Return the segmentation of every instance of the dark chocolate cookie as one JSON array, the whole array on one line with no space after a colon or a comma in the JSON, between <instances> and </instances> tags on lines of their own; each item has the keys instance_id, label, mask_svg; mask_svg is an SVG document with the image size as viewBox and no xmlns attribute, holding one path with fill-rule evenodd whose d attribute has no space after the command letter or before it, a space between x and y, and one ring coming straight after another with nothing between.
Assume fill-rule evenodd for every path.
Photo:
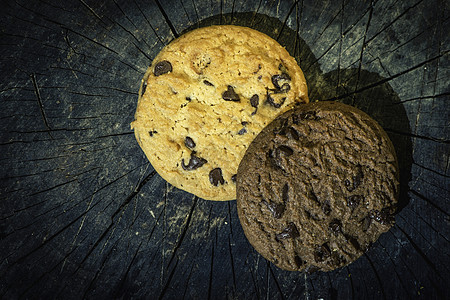
<instances>
[{"instance_id":1,"label":"dark chocolate cookie","mask_svg":"<svg viewBox=\"0 0 450 300\"><path fill-rule=\"evenodd\" d=\"M393 225L398 193L398 166L393 146L384 130L365 113L353 107L336 102L316 102L302 105L279 116L265 128L250 145L239 166L237 176L237 205L240 222L249 241L260 254L280 268L288 270L309 271L317 270L328 271L341 267L352 262L362 255L373 242Z\"/></svg>"}]
</instances>

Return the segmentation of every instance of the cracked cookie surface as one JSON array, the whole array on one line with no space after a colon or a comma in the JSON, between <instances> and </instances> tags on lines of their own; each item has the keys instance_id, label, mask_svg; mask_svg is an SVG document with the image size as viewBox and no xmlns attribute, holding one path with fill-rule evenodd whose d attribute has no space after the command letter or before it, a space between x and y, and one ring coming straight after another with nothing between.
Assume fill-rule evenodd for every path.
<instances>
[{"instance_id":1,"label":"cracked cookie surface","mask_svg":"<svg viewBox=\"0 0 450 300\"><path fill-rule=\"evenodd\" d=\"M302 72L294 58L280 45L276 41L264 34L249 28L229 25L207 27L194 30L183 35L166 46L155 58L144 76L134 122L131 124L138 142L152 165L159 174L172 185L208 200L231 200L236 198L235 177L239 163L250 143L262 129L280 114L300 103L308 102L306 82Z\"/></svg>"},{"instance_id":2,"label":"cracked cookie surface","mask_svg":"<svg viewBox=\"0 0 450 300\"><path fill-rule=\"evenodd\" d=\"M393 145L382 128L365 113L351 106L335 102L316 102L302 105L278 117L261 132L250 145L239 166L237 177L237 206L239 218L245 234L252 245L261 255L282 269L312 272L316 270L329 271L351 263L363 254L371 244L377 240L380 234L387 231L393 224L398 195L398 165Z\"/></svg>"}]
</instances>

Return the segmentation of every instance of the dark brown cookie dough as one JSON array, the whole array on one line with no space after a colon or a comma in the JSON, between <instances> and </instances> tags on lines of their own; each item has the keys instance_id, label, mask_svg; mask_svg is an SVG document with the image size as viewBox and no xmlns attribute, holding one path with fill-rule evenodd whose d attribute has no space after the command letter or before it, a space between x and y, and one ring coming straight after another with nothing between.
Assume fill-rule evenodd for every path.
<instances>
[{"instance_id":1,"label":"dark brown cookie dough","mask_svg":"<svg viewBox=\"0 0 450 300\"><path fill-rule=\"evenodd\" d=\"M288 270L311 271L317 270L328 271L341 267L352 262L362 255L371 244L377 240L380 234L387 231L393 224L398 191L398 166L393 146L384 130L365 113L353 107L336 102L317 102L300 105L278 117L261 132L250 145L239 166L237 176L237 205L240 222L249 241L260 254L280 268Z\"/></svg>"}]
</instances>

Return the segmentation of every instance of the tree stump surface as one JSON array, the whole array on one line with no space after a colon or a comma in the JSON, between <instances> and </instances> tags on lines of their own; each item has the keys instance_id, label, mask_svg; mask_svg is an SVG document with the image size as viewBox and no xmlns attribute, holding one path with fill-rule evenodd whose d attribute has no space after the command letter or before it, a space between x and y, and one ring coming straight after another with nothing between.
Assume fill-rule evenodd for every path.
<instances>
[{"instance_id":1,"label":"tree stump surface","mask_svg":"<svg viewBox=\"0 0 450 300\"><path fill-rule=\"evenodd\" d=\"M0 148L0 298L55 298L240 299L435 299L448 297L450 265L449 253L450 145L449 53L450 3L444 0L370 1L256 0L96 1L17 0L1 2L0 65L1 125ZM150 62L166 44L188 30L214 24L232 24L248 26L261 31L278 40L298 61L306 76L311 100L337 100L359 107L378 121L388 133L396 148L401 170L401 203L395 226L381 237L360 259L346 267L327 273L306 274L281 270L262 258L248 243L238 220L235 201L225 202L206 201L172 187L157 174L140 149L130 128L136 107L140 82Z\"/></svg>"}]
</instances>

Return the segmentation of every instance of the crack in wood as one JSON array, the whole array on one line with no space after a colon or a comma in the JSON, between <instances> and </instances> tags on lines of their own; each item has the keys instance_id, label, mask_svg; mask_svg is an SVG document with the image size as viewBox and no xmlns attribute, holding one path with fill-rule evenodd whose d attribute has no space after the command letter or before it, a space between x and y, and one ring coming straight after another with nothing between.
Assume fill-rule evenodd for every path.
<instances>
[{"instance_id":1,"label":"crack in wood","mask_svg":"<svg viewBox=\"0 0 450 300\"><path fill-rule=\"evenodd\" d=\"M108 260L111 256L120 239L118 239L112 246L108 252L103 256L101 264L98 268L98 269L95 273L94 277L90 280L88 285L83 294L82 300L83 299L88 299L89 297L87 296L89 291L93 288L94 284L97 280L99 276L99 275L105 267L105 265Z\"/></svg>"},{"instance_id":2,"label":"crack in wood","mask_svg":"<svg viewBox=\"0 0 450 300\"><path fill-rule=\"evenodd\" d=\"M185 299L186 298L186 294L188 289L191 276L193 271L194 265L195 264L191 264L191 267L188 274L185 284L185 288L183 294L182 299Z\"/></svg>"},{"instance_id":3,"label":"crack in wood","mask_svg":"<svg viewBox=\"0 0 450 300\"><path fill-rule=\"evenodd\" d=\"M415 138L432 141L434 142L446 144L450 144L450 140L448 140L441 138L435 138L435 137L419 135L411 133L399 131L399 130L388 128L384 128L384 131L393 133L410 137Z\"/></svg>"},{"instance_id":4,"label":"crack in wood","mask_svg":"<svg viewBox=\"0 0 450 300\"><path fill-rule=\"evenodd\" d=\"M228 249L230 257L231 267L232 275L232 279L234 292L237 292L236 283L235 265L232 250L232 248L230 234L228 237Z\"/></svg>"},{"instance_id":5,"label":"crack in wood","mask_svg":"<svg viewBox=\"0 0 450 300\"><path fill-rule=\"evenodd\" d=\"M372 261L367 253L365 253L363 254L366 259L369 263L377 281L381 289L382 297L386 300L386 294L384 290L384 286L383 286L381 278Z\"/></svg>"},{"instance_id":6,"label":"crack in wood","mask_svg":"<svg viewBox=\"0 0 450 300\"><path fill-rule=\"evenodd\" d=\"M358 89L359 82L360 80L362 63L363 59L363 55L366 45L366 39L368 30L372 19L374 2L372 1L371 1L368 19L366 25L365 30L363 36L363 40L361 48L358 66L358 69L356 81L354 91L355 93ZM354 105L355 101L355 94L353 94L352 101L352 105Z\"/></svg>"},{"instance_id":7,"label":"crack in wood","mask_svg":"<svg viewBox=\"0 0 450 300\"><path fill-rule=\"evenodd\" d=\"M170 19L169 19L167 14L163 8L159 0L154 0L158 7L162 15L170 29L175 38L178 38L179 36L179 35L173 24Z\"/></svg>"},{"instance_id":8,"label":"crack in wood","mask_svg":"<svg viewBox=\"0 0 450 300\"><path fill-rule=\"evenodd\" d=\"M193 202L193 203L188 214L185 223L184 221L184 226L179 237L177 242L174 248L173 248L171 256L167 265L169 267L175 257L177 252L183 241L187 231L190 225L193 213L198 201L198 197L194 195ZM177 260L178 262L178 257Z\"/></svg>"},{"instance_id":9,"label":"crack in wood","mask_svg":"<svg viewBox=\"0 0 450 300\"><path fill-rule=\"evenodd\" d=\"M209 300L211 299L212 289L213 272L214 260L214 243L211 243L211 253L210 266L209 279L208 292L207 296L208 295L207 299Z\"/></svg>"},{"instance_id":10,"label":"crack in wood","mask_svg":"<svg viewBox=\"0 0 450 300\"><path fill-rule=\"evenodd\" d=\"M120 284L117 290L114 294L113 298L116 299L118 299L121 295L117 294L119 293L123 290L129 273L137 256L139 253L139 251L143 243L143 241L141 241L138 246L130 262L127 267L125 272L120 281Z\"/></svg>"},{"instance_id":11,"label":"crack in wood","mask_svg":"<svg viewBox=\"0 0 450 300\"><path fill-rule=\"evenodd\" d=\"M153 33L157 38L162 45L166 45L166 44L161 38L158 34L157 32L151 24L149 20L142 10L141 8L136 1L137 0L133 0L136 5L136 6L144 18L147 23L150 27Z\"/></svg>"},{"instance_id":12,"label":"crack in wood","mask_svg":"<svg viewBox=\"0 0 450 300\"><path fill-rule=\"evenodd\" d=\"M412 223L407 221L401 214L397 216L402 219L402 221L408 225L410 225L406 227L412 229L430 246L428 249L428 250L432 248L433 249L438 253L442 251L441 249L438 249L432 245L428 239L421 233L421 231L416 228ZM450 271L448 268L446 268L445 264L443 265L444 269L447 269L447 274L449 270ZM399 225L399 222L397 222L397 225ZM402 229L400 228L399 228L400 230Z\"/></svg>"},{"instance_id":13,"label":"crack in wood","mask_svg":"<svg viewBox=\"0 0 450 300\"><path fill-rule=\"evenodd\" d=\"M401 13L385 26L382 29L377 31L377 33L373 35L370 39L368 39L366 44L368 44L372 41L380 34L390 27L400 19L407 13L412 9L413 9L421 3L424 1L422 0L419 1L406 9L406 10Z\"/></svg>"},{"instance_id":14,"label":"crack in wood","mask_svg":"<svg viewBox=\"0 0 450 300\"><path fill-rule=\"evenodd\" d=\"M284 22L282 24L281 29L280 29L278 34L275 40L279 41L279 40L282 35L283 31L285 28L288 20L294 9L298 4L298 1L295 1L291 6L289 11L284 19Z\"/></svg>"},{"instance_id":15,"label":"crack in wood","mask_svg":"<svg viewBox=\"0 0 450 300\"><path fill-rule=\"evenodd\" d=\"M47 192L60 187L74 182L78 180L77 179L74 179L67 181L53 186L49 188L32 193L27 196L34 196L43 193Z\"/></svg>"},{"instance_id":16,"label":"crack in wood","mask_svg":"<svg viewBox=\"0 0 450 300\"><path fill-rule=\"evenodd\" d=\"M445 230L440 229L450 218L445 204L450 156L441 156L449 143L444 126L448 92L445 87L449 51L445 47L445 29L449 19L444 1L405 3L396 0L364 2L344 0L340 3L304 1L217 1L176 0L171 5L159 0L148 3L138 0L98 4L87 0L61 5L56 1L12 1L5 6L0 62L8 74L0 89L6 107L0 120L4 124L0 146L3 146L0 201L7 206L0 219L0 237L6 240L0 271L5 282L0 288L1 297L43 297L53 290L59 298L73 291L73 297L92 296L181 298L204 297L254 298L277 297L338 298L391 297L393 292L399 297L416 297L419 290L427 298L444 297L442 287L448 267L438 264L448 262L449 254L439 247L450 243ZM122 126L114 130L111 126L115 119L128 120L127 106L138 96L132 90L136 83L122 78L142 74L147 66L138 66L156 55L163 42L175 36L188 24L193 28L220 10L217 22L241 24L241 11L248 10L246 23L257 29L279 29L274 35L299 59L306 74L320 71L319 65L337 64L330 93L326 98L352 100L359 94L393 80L392 91L406 96L393 103L384 103L386 109L403 107L416 126L412 132L407 128L384 125L394 138L413 140L414 168L404 185L406 197L412 200L397 216L401 228L394 226L367 258L346 267L347 277L338 272L311 275L304 278L305 286L292 274L276 270L246 243L231 203L225 205L202 201L182 207L190 213L171 223L180 192L172 193L172 187L159 178L155 185L166 190L151 190L150 200L163 202L151 217L138 195L128 201L104 201L104 195L110 196L125 187L137 189L147 173L129 175L134 167L145 160L143 155L136 156L134 145L127 152L133 133ZM147 216L154 222L140 239L128 236ZM372 83L364 77L364 66L371 66L388 76ZM304 58L306 43L324 52L313 64L314 57ZM259 10L280 20L274 28L267 28L265 16L258 15ZM72 259L81 260L86 255L82 268L73 273ZM346 70L357 70L346 89ZM229 221L227 226L216 226L217 214ZM390 281L380 274L386 270L395 272ZM21 270L29 270L22 283L14 281L21 275ZM206 244L188 236L195 230L195 237L211 241ZM102 221L105 228L95 230L96 221ZM109 100L110 108L103 110L104 98ZM40 191L28 198L33 186ZM153 278L153 282L142 286L138 283ZM41 116L48 126L39 128ZM370 267L374 270L365 276L364 270ZM423 254L433 265L421 259ZM36 99L41 112L37 114ZM292 25L296 34L290 35Z\"/></svg>"},{"instance_id":17,"label":"crack in wood","mask_svg":"<svg viewBox=\"0 0 450 300\"><path fill-rule=\"evenodd\" d=\"M253 28L254 28L255 23L253 22L255 22L255 18L256 16L259 12L262 2L262 0L259 0L259 3L256 10L254 12L250 23L250 27Z\"/></svg>"},{"instance_id":18,"label":"crack in wood","mask_svg":"<svg viewBox=\"0 0 450 300\"><path fill-rule=\"evenodd\" d=\"M441 274L438 271L436 267L432 261L427 256L419 247L413 240L402 228L397 225L396 226L402 233L405 236L409 243L419 255L423 260L433 271L438 277L442 278Z\"/></svg>"},{"instance_id":19,"label":"crack in wood","mask_svg":"<svg viewBox=\"0 0 450 300\"><path fill-rule=\"evenodd\" d=\"M58 266L66 259L72 254L75 249L74 249L65 254L65 255L62 260L58 261L52 268L42 274L30 284L27 288L23 289L23 291L19 296L19 298L28 298L24 296L28 293L28 292L48 275L57 269Z\"/></svg>"},{"instance_id":20,"label":"crack in wood","mask_svg":"<svg viewBox=\"0 0 450 300\"><path fill-rule=\"evenodd\" d=\"M268 264L268 268L271 276L272 276L274 282L279 294L278 293L279 299L283 299L285 298L282 290L279 283L277 278L274 273L270 264Z\"/></svg>"},{"instance_id":21,"label":"crack in wood","mask_svg":"<svg viewBox=\"0 0 450 300\"><path fill-rule=\"evenodd\" d=\"M432 169L424 166L414 161L413 160L413 164L423 169L431 172L442 177L449 178L450 178L450 176Z\"/></svg>"},{"instance_id":22,"label":"crack in wood","mask_svg":"<svg viewBox=\"0 0 450 300\"><path fill-rule=\"evenodd\" d=\"M434 57L407 69L394 75L387 78L385 78L374 83L361 88L353 92L347 93L339 96L326 99L326 101L332 101L339 100L352 95L356 93L360 93L366 90L371 89L377 86L381 85L394 79L417 69L447 54L450 53L450 49Z\"/></svg>"},{"instance_id":23,"label":"crack in wood","mask_svg":"<svg viewBox=\"0 0 450 300\"><path fill-rule=\"evenodd\" d=\"M158 298L158 300L164 299L163 298L166 293L173 278L178 265L179 259L177 258L174 266L171 272L170 273L165 285L164 286Z\"/></svg>"},{"instance_id":24,"label":"crack in wood","mask_svg":"<svg viewBox=\"0 0 450 300\"><path fill-rule=\"evenodd\" d=\"M450 243L450 240L445 236L438 230L434 227L425 219L419 214L414 210L408 207L404 208L409 210L407 211L409 211L415 214L415 216L419 219L430 228L440 236L447 242ZM402 218L406 221L403 217Z\"/></svg>"},{"instance_id":25,"label":"crack in wood","mask_svg":"<svg viewBox=\"0 0 450 300\"><path fill-rule=\"evenodd\" d=\"M74 273L76 273L90 256L91 254L97 247L110 231L114 227L115 223L114 219L119 213L123 213L124 210L135 196L138 194L145 184L153 178L157 171L153 171L143 179L137 188L127 196L127 197L122 203L114 212L110 218L110 223L93 245L86 254L81 261L78 267Z\"/></svg>"},{"instance_id":26,"label":"crack in wood","mask_svg":"<svg viewBox=\"0 0 450 300\"><path fill-rule=\"evenodd\" d=\"M82 0L78 0L81 4L91 12L94 17L95 15L95 18L99 20L105 27L105 29L108 24L104 21L101 18L94 10L94 9L89 6L86 2Z\"/></svg>"},{"instance_id":27,"label":"crack in wood","mask_svg":"<svg viewBox=\"0 0 450 300\"><path fill-rule=\"evenodd\" d=\"M127 29L120 23L116 21L111 21L116 24L123 30L128 34L138 43L140 43L140 42L132 32ZM134 42L132 42L132 43L137 50L141 53L148 59L150 60L151 59L146 52L142 50L139 46L139 45ZM115 0L114 2L119 9L125 17L126 18L129 20L128 16L125 13L120 7ZM144 39L143 42L149 47L150 49L150 47ZM134 23L130 21L130 23L134 25Z\"/></svg>"},{"instance_id":28,"label":"crack in wood","mask_svg":"<svg viewBox=\"0 0 450 300\"><path fill-rule=\"evenodd\" d=\"M337 11L330 19L324 27L319 33L315 39L313 40L312 44L316 44L318 40L322 37L324 33L331 25L336 18L341 14L342 14L342 10L344 9L346 0L343 0L342 3L340 10ZM330 3L326 3L323 7L322 5L322 10L319 16L319 18L326 9L329 4ZM367 12L367 11L363 13L363 15L356 19L360 20Z\"/></svg>"},{"instance_id":29,"label":"crack in wood","mask_svg":"<svg viewBox=\"0 0 450 300\"><path fill-rule=\"evenodd\" d=\"M82 33L76 31L67 27L68 26L62 25L61 24L61 28L81 37L81 38L85 39L90 42L101 47L102 48L107 50L111 52L119 57L121 57L121 56L118 52L111 48L99 42L98 42ZM117 60L122 63L138 73L142 72L136 67L120 59Z\"/></svg>"},{"instance_id":30,"label":"crack in wood","mask_svg":"<svg viewBox=\"0 0 450 300\"><path fill-rule=\"evenodd\" d=\"M49 132L48 133L51 139L53 139L53 137L50 132L51 131L52 131L51 127L50 127L47 119L42 101L40 94L39 88L37 83L35 73L34 73L30 76L32 81L35 93L39 107L43 121L44 121L45 126Z\"/></svg>"},{"instance_id":31,"label":"crack in wood","mask_svg":"<svg viewBox=\"0 0 450 300\"><path fill-rule=\"evenodd\" d=\"M194 12L195 10L196 20L197 25L200 21L199 14L194 0L191 0L192 5L193 3Z\"/></svg>"},{"instance_id":32,"label":"crack in wood","mask_svg":"<svg viewBox=\"0 0 450 300\"><path fill-rule=\"evenodd\" d=\"M393 106L406 103L408 102L420 100L433 99L433 100L437 98L450 95L450 92L445 92L443 93L432 95L421 96L407 99L392 103L390 106ZM444 101L444 100L445 98L441 100ZM449 101L447 100L445 100L445 101Z\"/></svg>"},{"instance_id":33,"label":"crack in wood","mask_svg":"<svg viewBox=\"0 0 450 300\"><path fill-rule=\"evenodd\" d=\"M361 17L356 19L358 20L356 21L347 28L340 37L335 39L325 51L307 66L306 67L304 71L307 73L310 69L312 67L318 63L336 44L338 41L342 39L342 36L346 36L349 33L355 28L356 28L356 24L360 22L365 15L370 11L370 7L366 9L366 10L361 16ZM339 14L336 14L336 18L337 16Z\"/></svg>"},{"instance_id":34,"label":"crack in wood","mask_svg":"<svg viewBox=\"0 0 450 300\"><path fill-rule=\"evenodd\" d=\"M391 263L393 267L394 273L395 273L397 278L398 278L398 281L407 295L411 293L411 289L408 289L404 282L403 282L402 278L404 278L404 274L399 274L399 272L397 270L398 266L396 264L394 259L392 259L391 255L392 254L388 252L381 242L379 242L381 246L382 247L380 247L388 258Z\"/></svg>"},{"instance_id":35,"label":"crack in wood","mask_svg":"<svg viewBox=\"0 0 450 300\"><path fill-rule=\"evenodd\" d=\"M99 139L112 137L121 136L133 135L135 133L133 132L125 132L123 133L117 133L105 135L95 137L95 139Z\"/></svg>"}]
</instances>

